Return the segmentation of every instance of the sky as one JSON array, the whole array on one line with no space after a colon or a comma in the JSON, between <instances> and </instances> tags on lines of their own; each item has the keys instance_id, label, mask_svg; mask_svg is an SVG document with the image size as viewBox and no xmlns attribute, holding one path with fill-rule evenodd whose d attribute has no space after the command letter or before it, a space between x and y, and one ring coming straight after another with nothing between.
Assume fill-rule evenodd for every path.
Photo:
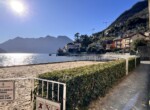
<instances>
[{"instance_id":1,"label":"sky","mask_svg":"<svg viewBox=\"0 0 150 110\"><path fill-rule=\"evenodd\" d=\"M116 19L120 14L126 10L131 8L136 2L140 1L141 0L15 0L20 2L24 6L21 6L25 9L21 12L17 12L19 11L18 9L14 10L15 9L12 9L19 5L14 6L13 8L10 4L11 0L4 0L0 0L0 43L1 43L9 39L12 39L18 36L25 38L33 38L44 37L47 35L55 36L56 37L59 35L65 35L72 39L74 39L74 34L78 32L81 34L87 34L89 35L93 33L98 32L104 29Z\"/></svg>"}]
</instances>

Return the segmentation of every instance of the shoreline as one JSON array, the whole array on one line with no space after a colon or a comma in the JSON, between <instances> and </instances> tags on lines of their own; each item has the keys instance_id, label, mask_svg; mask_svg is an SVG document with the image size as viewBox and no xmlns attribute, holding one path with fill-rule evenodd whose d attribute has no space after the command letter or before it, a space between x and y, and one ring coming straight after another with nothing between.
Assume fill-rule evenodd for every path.
<instances>
[{"instance_id":1,"label":"shoreline","mask_svg":"<svg viewBox=\"0 0 150 110\"><path fill-rule=\"evenodd\" d=\"M15 79L16 77L15 84L15 98L11 103L6 101L7 102L1 102L0 105L0 109L9 110L15 109L16 110L31 110L32 108L31 96L31 92L33 88L32 83L33 85L32 80L26 79L22 79L24 80L18 79L17 81L17 78L23 78L36 77L40 74L46 73L47 72L51 72L57 70L69 69L78 67L82 67L83 66L97 64L101 63L103 62L86 61L78 61L74 62L68 62L48 64L28 65L24 66L20 66L10 67L0 68L0 80L3 81L5 79L13 78Z\"/></svg>"},{"instance_id":2,"label":"shoreline","mask_svg":"<svg viewBox=\"0 0 150 110\"><path fill-rule=\"evenodd\" d=\"M58 62L54 62L42 63L34 64L30 64L18 65L6 66L0 66L0 68L6 68L17 67L28 66L32 66L36 65L34 66L39 65L44 65L51 64L62 63L73 62L77 62L79 60L74 60L76 61L70 61Z\"/></svg>"},{"instance_id":3,"label":"shoreline","mask_svg":"<svg viewBox=\"0 0 150 110\"><path fill-rule=\"evenodd\" d=\"M73 60L75 61L70 61L56 62L51 62L45 63L31 64L19 65L5 66L0 66L0 70L2 68L6 68L17 67L30 66L43 65L55 64L59 63L57 64L62 63L76 62L100 62L98 63L105 62L109 62L107 61L101 61L87 60Z\"/></svg>"},{"instance_id":4,"label":"shoreline","mask_svg":"<svg viewBox=\"0 0 150 110\"><path fill-rule=\"evenodd\" d=\"M103 63L105 62L89 61L75 61L73 62L67 62L51 63L45 64L29 65L23 65L10 67L6 67L0 68L0 79L7 78L11 78L26 77L36 77L40 74L47 73L45 72L50 72L58 70L68 69L73 68L85 66L90 65L102 63Z\"/></svg>"}]
</instances>

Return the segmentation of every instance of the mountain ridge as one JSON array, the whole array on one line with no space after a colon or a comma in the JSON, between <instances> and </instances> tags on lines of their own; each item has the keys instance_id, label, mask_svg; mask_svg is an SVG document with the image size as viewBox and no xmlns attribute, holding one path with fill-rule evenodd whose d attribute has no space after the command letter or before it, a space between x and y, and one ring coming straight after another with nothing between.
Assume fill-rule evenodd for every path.
<instances>
[{"instance_id":1,"label":"mountain ridge","mask_svg":"<svg viewBox=\"0 0 150 110\"><path fill-rule=\"evenodd\" d=\"M128 35L137 33L137 31L142 33L148 30L148 15L149 17L148 10L148 1L146 0L142 1L140 1L138 2L129 9L124 12L111 24L104 30L96 33L94 35L98 37L104 37L102 36L109 37L123 37Z\"/></svg>"},{"instance_id":2,"label":"mountain ridge","mask_svg":"<svg viewBox=\"0 0 150 110\"><path fill-rule=\"evenodd\" d=\"M0 48L0 53L6 53L6 51Z\"/></svg>"},{"instance_id":3,"label":"mountain ridge","mask_svg":"<svg viewBox=\"0 0 150 110\"><path fill-rule=\"evenodd\" d=\"M56 37L50 36L49 35L45 37L33 38L28 38L18 37L11 39L8 40L0 44L0 48L4 49L5 50L9 53L56 53L59 48L63 48L67 43L72 42L72 40L66 36L60 36Z\"/></svg>"}]
</instances>

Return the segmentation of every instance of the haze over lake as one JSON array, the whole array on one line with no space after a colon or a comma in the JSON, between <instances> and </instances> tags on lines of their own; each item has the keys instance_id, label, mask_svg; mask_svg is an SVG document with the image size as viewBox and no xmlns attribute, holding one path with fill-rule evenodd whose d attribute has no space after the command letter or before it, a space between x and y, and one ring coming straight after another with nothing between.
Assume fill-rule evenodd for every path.
<instances>
[{"instance_id":1,"label":"haze over lake","mask_svg":"<svg viewBox=\"0 0 150 110\"><path fill-rule=\"evenodd\" d=\"M49 54L38 54L32 53L34 54L30 53L1 53L0 56L0 67L11 66L26 65L33 64L37 64L52 63L59 62L76 61L97 61L95 60L102 61L107 61L115 59L116 58L110 57L109 57L106 55L95 55L93 54L89 55L73 56L56 56L56 54L52 54L50 57Z\"/></svg>"},{"instance_id":2,"label":"haze over lake","mask_svg":"<svg viewBox=\"0 0 150 110\"><path fill-rule=\"evenodd\" d=\"M31 54L27 53L8 53L4 54L0 54L0 66L9 66L22 65L35 64L48 63L53 62L57 62L72 61L77 60L77 57L73 57L61 56L56 56L56 54L54 54L51 56L50 56L47 54L33 54L29 53Z\"/></svg>"}]
</instances>

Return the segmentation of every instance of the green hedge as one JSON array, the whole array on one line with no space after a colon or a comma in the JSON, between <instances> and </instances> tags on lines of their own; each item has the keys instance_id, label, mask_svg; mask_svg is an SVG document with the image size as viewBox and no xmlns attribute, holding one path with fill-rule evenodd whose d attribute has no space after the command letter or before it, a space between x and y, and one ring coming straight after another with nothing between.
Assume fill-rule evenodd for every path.
<instances>
[{"instance_id":1,"label":"green hedge","mask_svg":"<svg viewBox=\"0 0 150 110\"><path fill-rule=\"evenodd\" d=\"M148 103L147 101L148 106L148 110L150 110L150 79L148 82ZM150 73L148 76L149 80L150 78Z\"/></svg>"},{"instance_id":2,"label":"green hedge","mask_svg":"<svg viewBox=\"0 0 150 110\"><path fill-rule=\"evenodd\" d=\"M129 58L129 62L128 67L129 72L133 71L135 68L135 57L131 58ZM140 57L137 57L136 60L136 66L138 66L139 65L141 60L140 61Z\"/></svg>"},{"instance_id":3,"label":"green hedge","mask_svg":"<svg viewBox=\"0 0 150 110\"><path fill-rule=\"evenodd\" d=\"M40 78L58 81L65 83L66 83L67 87L67 109L70 110L74 110L75 108L86 107L92 100L97 98L100 96L104 96L107 92L114 84L115 83L124 76L126 75L125 68L126 65L125 60L117 60L119 61L114 61L106 63L93 65L82 67L75 68L71 69L64 70L51 72L43 74L39 76Z\"/></svg>"},{"instance_id":4,"label":"green hedge","mask_svg":"<svg viewBox=\"0 0 150 110\"><path fill-rule=\"evenodd\" d=\"M129 73L130 72L134 70L135 68L135 58L129 58L128 63L129 61L128 68Z\"/></svg>"},{"instance_id":5,"label":"green hedge","mask_svg":"<svg viewBox=\"0 0 150 110\"><path fill-rule=\"evenodd\" d=\"M150 110L150 83L149 85L148 88L149 86L148 91L148 110Z\"/></svg>"},{"instance_id":6,"label":"green hedge","mask_svg":"<svg viewBox=\"0 0 150 110\"><path fill-rule=\"evenodd\" d=\"M136 62L137 67L141 62L141 61L140 57L137 57Z\"/></svg>"}]
</instances>

